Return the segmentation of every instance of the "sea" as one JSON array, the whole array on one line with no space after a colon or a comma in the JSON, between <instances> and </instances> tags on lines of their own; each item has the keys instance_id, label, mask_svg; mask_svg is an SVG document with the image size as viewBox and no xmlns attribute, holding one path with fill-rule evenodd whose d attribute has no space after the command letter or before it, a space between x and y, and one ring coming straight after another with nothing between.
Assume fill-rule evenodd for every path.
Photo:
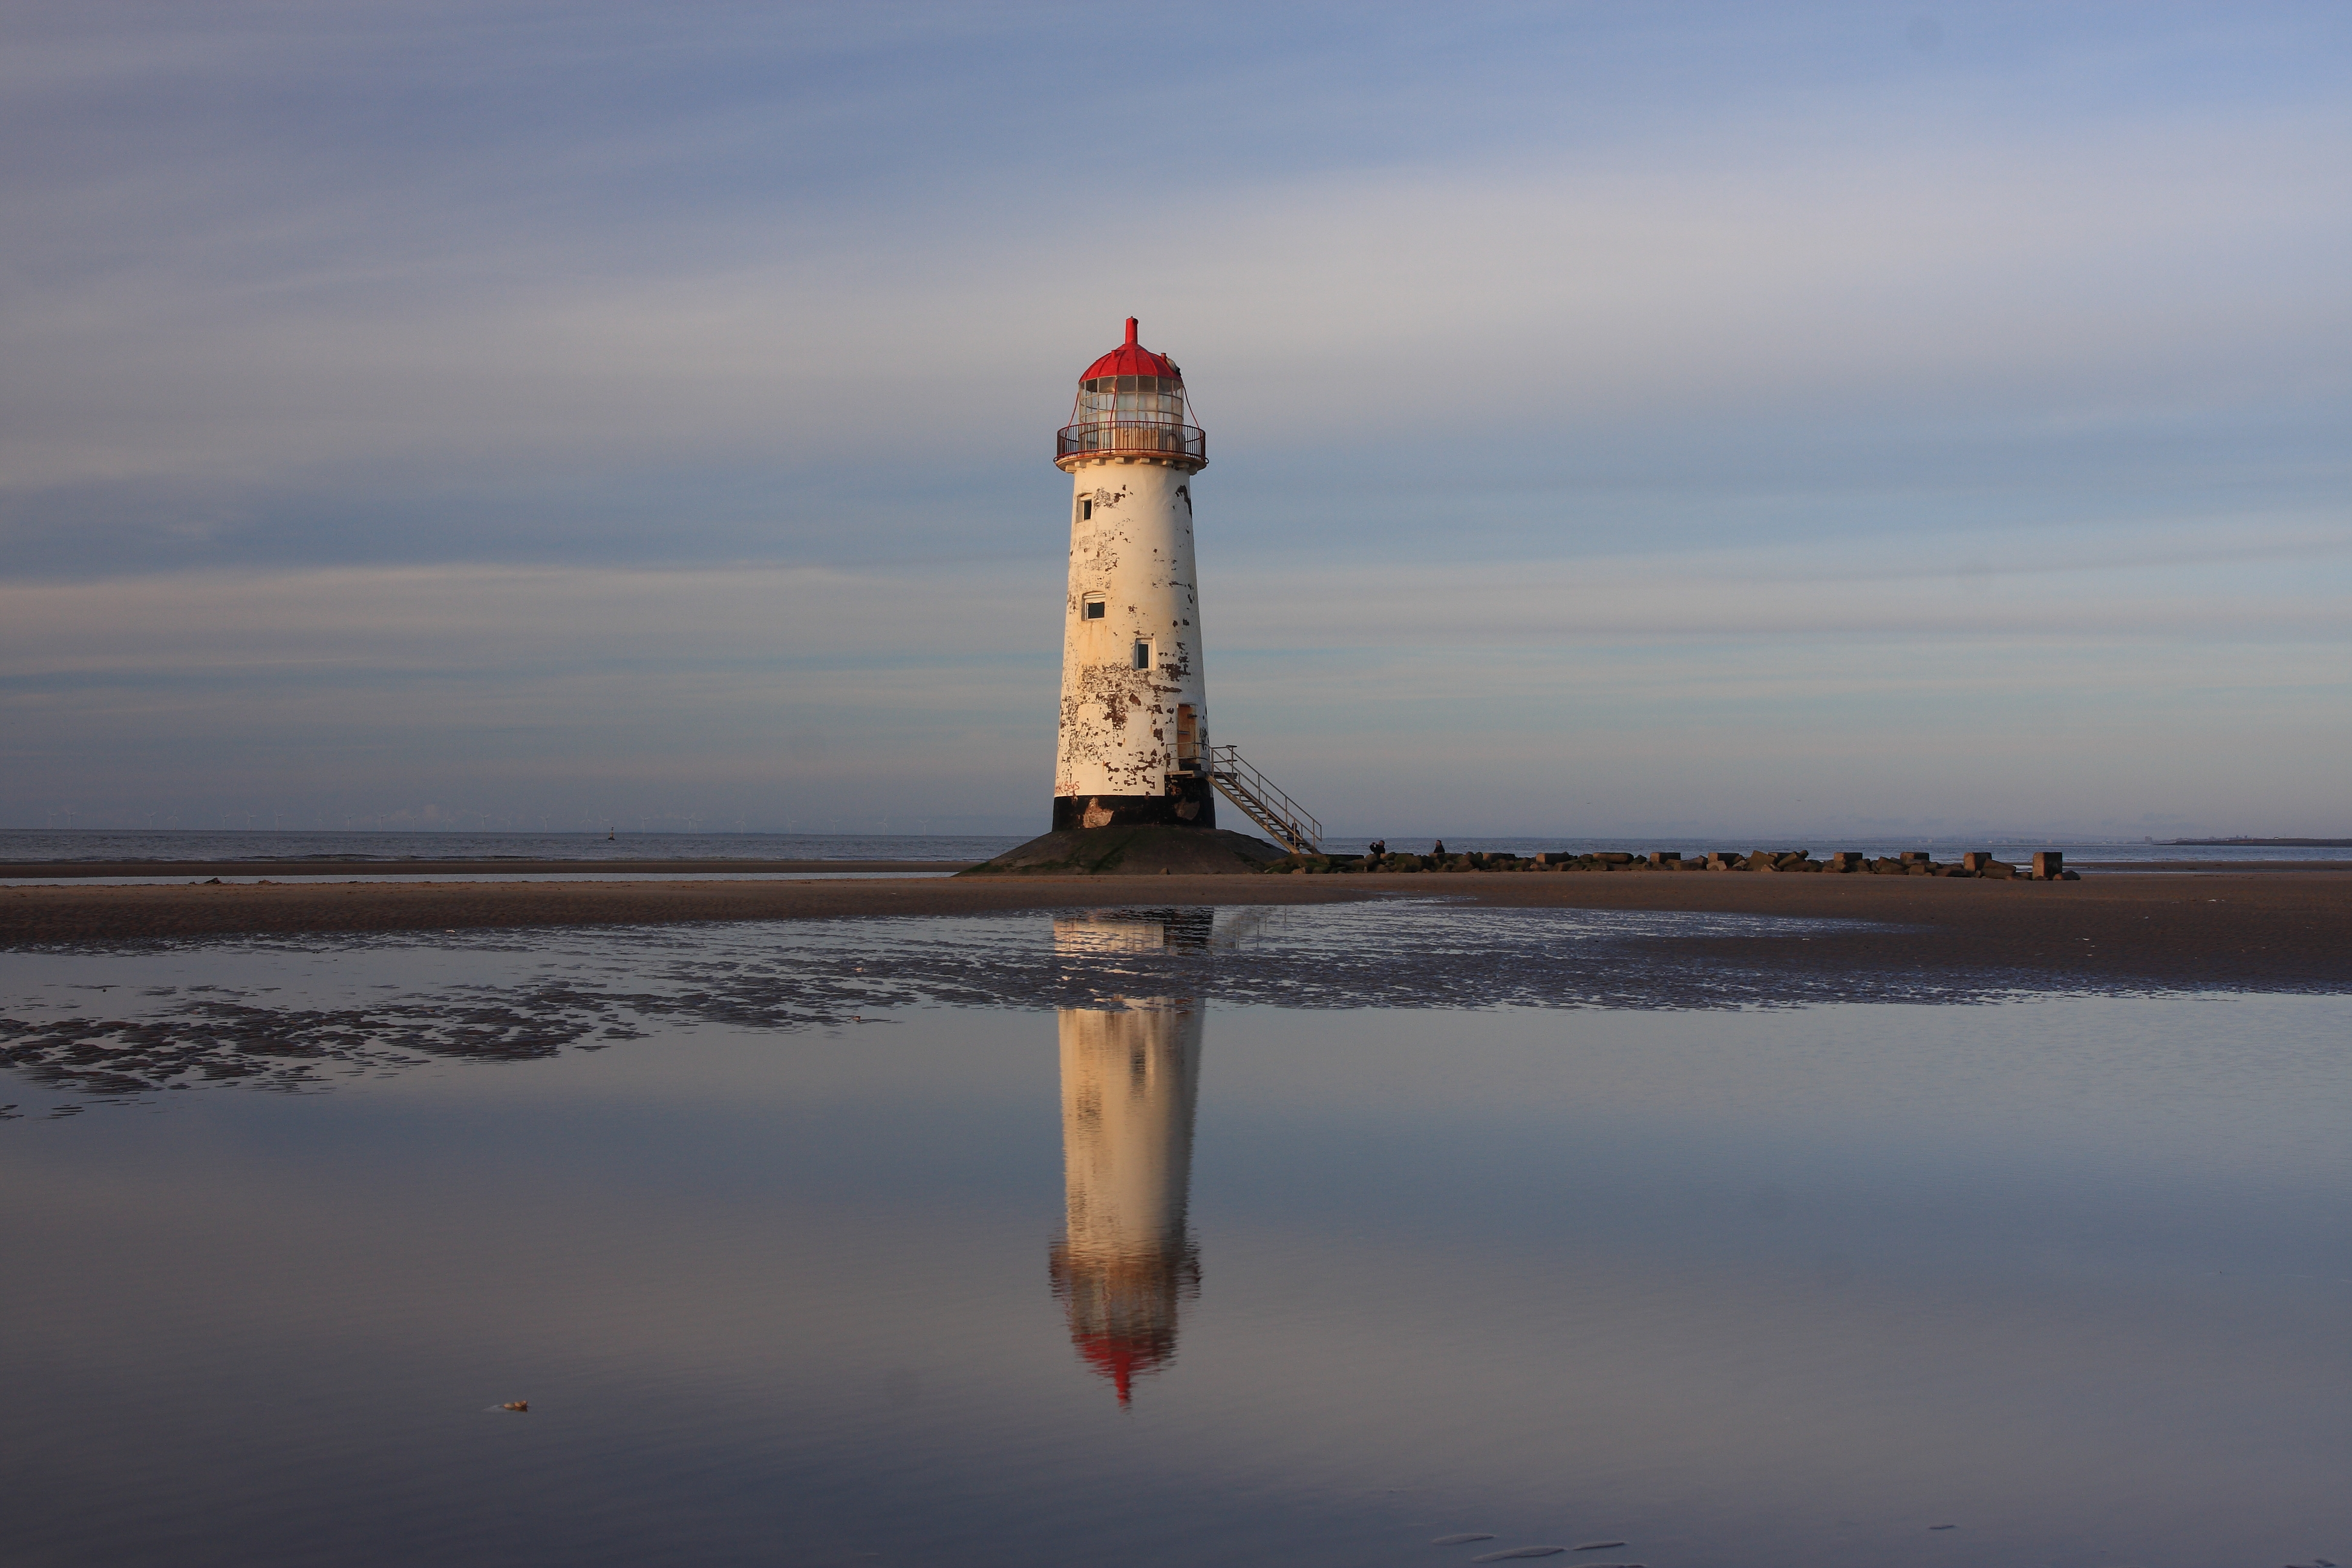
<instances>
[{"instance_id":1,"label":"sea","mask_svg":"<svg viewBox=\"0 0 2352 1568\"><path fill-rule=\"evenodd\" d=\"M1035 835L936 835L636 832L604 833L0 828L0 863L327 859L391 863L407 860L776 859L781 860L982 860L1016 846ZM2061 849L2070 863L2126 864L2179 859L2251 861L2352 858L2352 845L2302 847L2231 843L2193 846L2143 839L2051 839L1850 837L1839 839L1562 837L1531 834L1437 838L1390 837L1383 840L1392 851L1423 853L1441 841L1452 850L1524 853L1677 850L1685 854L1809 847L1817 853L1853 848L1876 857L1919 849L1955 856L1966 850L1987 850L2021 862L2039 849ZM1328 853L1361 853L1370 839L1336 836L1324 841Z\"/></svg>"},{"instance_id":2,"label":"sea","mask_svg":"<svg viewBox=\"0 0 2352 1568\"><path fill-rule=\"evenodd\" d=\"M0 954L0 1562L152 1568L540 1564L1286 1564L1426 1568L1528 1559L1659 1568L1942 1568L2009 1563L2157 1568L2352 1562L2352 994L2037 982L2011 974L1785 973L1683 938L1822 935L1837 922L1736 914L1471 908L1435 893L1306 908L1251 905L1242 884L1227 904L625 928L402 932L35 945ZM48 840L53 853L310 854L276 836ZM456 837L333 841L356 854L546 853L551 840ZM975 854L989 841L823 840L841 856Z\"/></svg>"}]
</instances>

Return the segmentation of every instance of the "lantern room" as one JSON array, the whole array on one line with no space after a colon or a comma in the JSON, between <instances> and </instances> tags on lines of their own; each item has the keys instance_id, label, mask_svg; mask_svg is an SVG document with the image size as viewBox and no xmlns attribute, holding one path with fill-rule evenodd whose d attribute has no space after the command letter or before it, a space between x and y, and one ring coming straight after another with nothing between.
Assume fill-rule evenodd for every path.
<instances>
[{"instance_id":1,"label":"lantern room","mask_svg":"<svg viewBox=\"0 0 2352 1568\"><path fill-rule=\"evenodd\" d=\"M1169 358L1142 348L1138 340L1138 319L1127 319L1125 343L1097 360L1082 376L1069 422L1057 435L1057 464L1094 458L1159 458L1192 470L1205 466L1205 434L1192 421L1181 371Z\"/></svg>"}]
</instances>

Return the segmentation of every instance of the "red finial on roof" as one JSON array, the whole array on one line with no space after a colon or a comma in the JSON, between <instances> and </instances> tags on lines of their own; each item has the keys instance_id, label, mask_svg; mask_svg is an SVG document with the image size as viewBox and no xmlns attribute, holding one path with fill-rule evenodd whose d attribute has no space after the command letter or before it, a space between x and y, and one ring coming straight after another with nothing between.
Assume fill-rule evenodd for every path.
<instances>
[{"instance_id":1,"label":"red finial on roof","mask_svg":"<svg viewBox=\"0 0 2352 1568\"><path fill-rule=\"evenodd\" d=\"M1100 357L1082 375L1081 380L1117 375L1147 375L1181 380L1181 372L1171 360L1140 346L1138 335L1138 318L1126 318L1125 340L1121 346Z\"/></svg>"}]
</instances>

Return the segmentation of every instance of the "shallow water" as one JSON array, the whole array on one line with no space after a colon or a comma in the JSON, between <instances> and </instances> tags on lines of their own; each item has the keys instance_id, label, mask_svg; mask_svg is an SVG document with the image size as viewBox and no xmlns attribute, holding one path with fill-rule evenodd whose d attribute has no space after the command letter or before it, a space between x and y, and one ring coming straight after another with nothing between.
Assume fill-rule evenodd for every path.
<instances>
[{"instance_id":1,"label":"shallow water","mask_svg":"<svg viewBox=\"0 0 2352 1568\"><path fill-rule=\"evenodd\" d=\"M0 1140L5 1560L14 1563L1459 1563L1524 1546L1624 1542L1560 1560L1650 1564L2350 1562L2352 1225L2352 1004L2338 996L2038 996L2010 990L1771 996L1734 970L1687 973L1650 944L1736 918L1454 910L1416 905L219 944L5 955Z\"/></svg>"}]
</instances>

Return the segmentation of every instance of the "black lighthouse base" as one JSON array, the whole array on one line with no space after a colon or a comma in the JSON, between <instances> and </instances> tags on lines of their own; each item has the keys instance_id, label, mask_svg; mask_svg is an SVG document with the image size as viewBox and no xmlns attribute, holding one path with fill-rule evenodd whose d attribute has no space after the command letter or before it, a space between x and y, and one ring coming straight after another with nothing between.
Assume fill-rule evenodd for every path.
<instances>
[{"instance_id":1,"label":"black lighthouse base","mask_svg":"<svg viewBox=\"0 0 2352 1568\"><path fill-rule=\"evenodd\" d=\"M1051 827L1056 832L1115 826L1173 826L1213 829L1216 826L1213 790L1207 774L1171 774L1164 793L1160 795L1055 796Z\"/></svg>"}]
</instances>

